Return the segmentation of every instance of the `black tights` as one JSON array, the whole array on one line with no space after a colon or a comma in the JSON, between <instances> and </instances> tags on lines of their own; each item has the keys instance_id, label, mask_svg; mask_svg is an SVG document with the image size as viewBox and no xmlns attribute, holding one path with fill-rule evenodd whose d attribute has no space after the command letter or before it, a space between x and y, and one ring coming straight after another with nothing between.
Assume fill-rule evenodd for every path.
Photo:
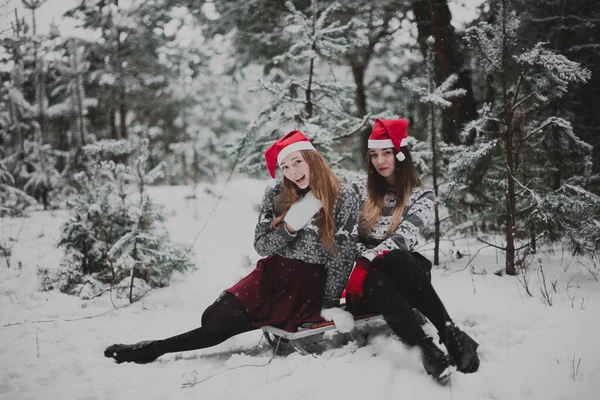
<instances>
[{"instance_id":1,"label":"black tights","mask_svg":"<svg viewBox=\"0 0 600 400\"><path fill-rule=\"evenodd\" d=\"M426 335L417 320L412 309L415 308L425 315L437 329L442 340L445 336L445 325L451 320L443 304L431 283L424 265L422 256L397 250L387 253L384 257L375 259L372 264L374 271L370 271L363 284L364 301L367 308L375 312L382 314L387 323L403 342L410 346L414 346Z\"/></svg>"},{"instance_id":2,"label":"black tights","mask_svg":"<svg viewBox=\"0 0 600 400\"><path fill-rule=\"evenodd\" d=\"M158 347L163 353L168 353L200 349L213 346L223 342L229 338L238 334L254 329L251 319L237 298L228 292L223 292L217 300L205 310L202 316L202 326L194 330L162 340L158 341Z\"/></svg>"}]
</instances>

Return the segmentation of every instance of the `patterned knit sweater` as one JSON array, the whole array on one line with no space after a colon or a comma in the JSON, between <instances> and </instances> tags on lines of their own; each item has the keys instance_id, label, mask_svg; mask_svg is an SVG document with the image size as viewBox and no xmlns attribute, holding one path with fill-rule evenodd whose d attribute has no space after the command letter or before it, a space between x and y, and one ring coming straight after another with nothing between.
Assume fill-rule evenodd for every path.
<instances>
[{"instance_id":1,"label":"patterned knit sweater","mask_svg":"<svg viewBox=\"0 0 600 400\"><path fill-rule=\"evenodd\" d=\"M278 254L284 257L303 261L309 263L324 264L326 271L326 277L323 307L327 308L339 305L339 300L353 266L356 249L356 221L358 213L358 200L356 194L351 185L343 185L334 205L335 233L335 238L339 251L333 254L329 253L319 240L318 233L318 226L313 218L306 227L291 234L286 230L285 223L274 229L270 227L270 223L276 216L274 199L282 190L283 183L279 182L273 187L267 187L262 202L258 221L255 231L254 246L258 254L264 257L273 254Z\"/></svg>"},{"instance_id":2,"label":"patterned knit sweater","mask_svg":"<svg viewBox=\"0 0 600 400\"><path fill-rule=\"evenodd\" d=\"M359 236L357 246L358 252L357 257L366 257L370 254L374 256L386 250L394 250L399 249L407 251L413 251L421 236L422 229L431 221L435 196L432 190L418 187L413 189L404 212L403 218L397 228L390 236L387 232L391 223L391 217L396 204L395 194L391 189L385 194L382 214L373 228L367 238ZM367 186L366 179L353 182L354 188L358 195L361 208L367 200Z\"/></svg>"}]
</instances>

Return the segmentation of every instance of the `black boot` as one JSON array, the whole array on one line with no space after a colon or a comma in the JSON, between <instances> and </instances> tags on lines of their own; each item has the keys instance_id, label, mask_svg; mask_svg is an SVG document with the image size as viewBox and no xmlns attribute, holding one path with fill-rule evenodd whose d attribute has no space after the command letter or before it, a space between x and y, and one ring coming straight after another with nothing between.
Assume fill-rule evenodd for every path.
<instances>
[{"instance_id":1,"label":"black boot","mask_svg":"<svg viewBox=\"0 0 600 400\"><path fill-rule=\"evenodd\" d=\"M450 355L454 360L456 362L458 371L465 373L473 373L477 371L480 365L480 361L476 351L478 347L478 343L467 334L450 322L446 327L445 338L444 343Z\"/></svg>"},{"instance_id":2,"label":"black boot","mask_svg":"<svg viewBox=\"0 0 600 400\"><path fill-rule=\"evenodd\" d=\"M114 344L105 349L104 353L105 357L112 358L118 363L127 362L134 362L140 364L150 363L165 353L158 346L159 341L143 341L130 345L118 344Z\"/></svg>"},{"instance_id":3,"label":"black boot","mask_svg":"<svg viewBox=\"0 0 600 400\"><path fill-rule=\"evenodd\" d=\"M425 369L439 384L445 384L449 381L450 374L456 370L456 367L452 359L436 346L431 337L425 337L419 341L418 347L422 350L422 361Z\"/></svg>"}]
</instances>

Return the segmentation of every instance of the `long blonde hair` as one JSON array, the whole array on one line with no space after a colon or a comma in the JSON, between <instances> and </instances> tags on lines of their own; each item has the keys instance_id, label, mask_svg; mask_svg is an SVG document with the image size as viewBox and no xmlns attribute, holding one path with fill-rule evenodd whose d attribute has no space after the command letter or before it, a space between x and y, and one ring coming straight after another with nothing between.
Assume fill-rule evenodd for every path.
<instances>
[{"instance_id":1,"label":"long blonde hair","mask_svg":"<svg viewBox=\"0 0 600 400\"><path fill-rule=\"evenodd\" d=\"M328 164L321 154L316 151L310 150L301 150L300 152L310 168L310 173L309 184L314 196L322 202L323 206L316 219L319 229L319 239L328 251L335 253L338 249L335 240L335 228L334 207L335 201L341 189L341 182L333 173ZM291 205L300 199L300 190L296 184L284 177L283 180L283 190L275 199L276 211L279 215L271 222L271 227L275 227L282 223Z\"/></svg>"},{"instance_id":2,"label":"long blonde hair","mask_svg":"<svg viewBox=\"0 0 600 400\"><path fill-rule=\"evenodd\" d=\"M390 225L387 232L388 237L396 230L402 219L403 214L413 188L421 186L421 182L414 164L408 147L401 147L401 151L405 156L405 160L399 162L395 157L397 152L394 148L395 169L394 172L394 185L396 196L396 205L393 212ZM379 174L370 160L370 154L367 154L366 164L368 173L367 180L367 198L359 216L359 221L358 232L361 237L367 238L380 217L383 209L384 198L389 186L384 177Z\"/></svg>"}]
</instances>

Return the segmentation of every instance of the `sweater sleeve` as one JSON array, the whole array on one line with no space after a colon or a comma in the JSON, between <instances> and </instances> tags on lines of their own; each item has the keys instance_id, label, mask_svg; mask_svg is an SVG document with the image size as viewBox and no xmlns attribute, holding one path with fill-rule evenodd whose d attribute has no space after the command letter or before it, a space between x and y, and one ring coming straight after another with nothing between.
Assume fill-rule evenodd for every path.
<instances>
[{"instance_id":1,"label":"sweater sleeve","mask_svg":"<svg viewBox=\"0 0 600 400\"><path fill-rule=\"evenodd\" d=\"M339 207L337 207L335 219L336 226L335 241L339 250L326 262L326 278L323 308L338 307L341 294L345 287L352 269L356 251L357 235L356 229L358 214L358 199L353 189L349 186L344 185L340 191L339 202Z\"/></svg>"},{"instance_id":2,"label":"sweater sleeve","mask_svg":"<svg viewBox=\"0 0 600 400\"><path fill-rule=\"evenodd\" d=\"M358 200L358 215L355 221L355 228L357 235L356 249L355 253L356 259L362 256L368 251L368 247L362 242L358 234L358 217L365 202L366 192L366 179L361 179L353 182L352 187Z\"/></svg>"},{"instance_id":3,"label":"sweater sleeve","mask_svg":"<svg viewBox=\"0 0 600 400\"><path fill-rule=\"evenodd\" d=\"M367 251L379 254L386 250L390 251L398 249L408 251L413 251L414 247L417 243L423 230L431 220L432 216L435 197L432 190L427 190L422 193L419 196L405 213L404 218L392 235L372 249Z\"/></svg>"},{"instance_id":4,"label":"sweater sleeve","mask_svg":"<svg viewBox=\"0 0 600 400\"><path fill-rule=\"evenodd\" d=\"M257 224L255 230L254 247L256 251L260 256L265 257L274 254L280 249L287 245L291 241L297 237L296 233L289 233L285 227L284 222L277 227L273 228L270 225L275 216L275 211L274 198L278 193L278 188L280 188L280 184L274 187L267 187L262 201Z\"/></svg>"}]
</instances>

